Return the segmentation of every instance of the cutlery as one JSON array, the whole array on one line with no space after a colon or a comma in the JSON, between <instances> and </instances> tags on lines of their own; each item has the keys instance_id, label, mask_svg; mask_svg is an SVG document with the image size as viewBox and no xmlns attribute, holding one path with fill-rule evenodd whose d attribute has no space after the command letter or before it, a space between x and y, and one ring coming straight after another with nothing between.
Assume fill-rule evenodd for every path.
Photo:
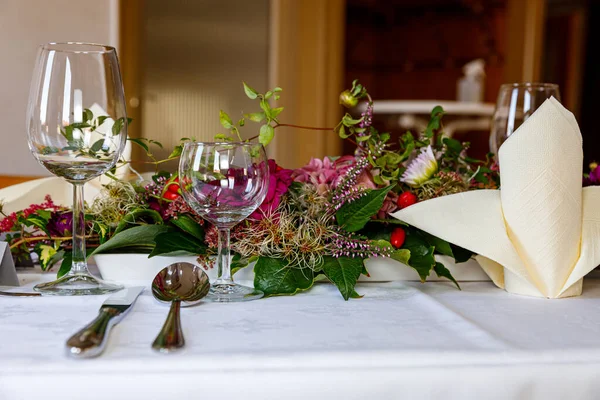
<instances>
[{"instance_id":1,"label":"cutlery","mask_svg":"<svg viewBox=\"0 0 600 400\"><path fill-rule=\"evenodd\" d=\"M101 354L105 347L110 329L116 324L122 320L144 288L142 287L131 287L122 290L109 297L102 305L100 309L99 314L93 321L69 338L66 343L68 354L76 358L88 358L97 356Z\"/></svg>"},{"instance_id":2,"label":"cutlery","mask_svg":"<svg viewBox=\"0 0 600 400\"><path fill-rule=\"evenodd\" d=\"M0 295L3 296L7 296L24 297L28 297L41 296L41 293L33 292L13 292L7 291L0 289Z\"/></svg>"},{"instance_id":3,"label":"cutlery","mask_svg":"<svg viewBox=\"0 0 600 400\"><path fill-rule=\"evenodd\" d=\"M209 279L205 272L199 267L193 264L185 262L174 263L161 270L155 277L152 283L152 293L155 298L163 302L171 302L170 309L166 320L161 330L152 344L152 348L161 352L168 352L176 350L184 346L185 342L181 326L180 317L180 312L181 302L195 302L206 296L210 288Z\"/></svg>"}]
</instances>

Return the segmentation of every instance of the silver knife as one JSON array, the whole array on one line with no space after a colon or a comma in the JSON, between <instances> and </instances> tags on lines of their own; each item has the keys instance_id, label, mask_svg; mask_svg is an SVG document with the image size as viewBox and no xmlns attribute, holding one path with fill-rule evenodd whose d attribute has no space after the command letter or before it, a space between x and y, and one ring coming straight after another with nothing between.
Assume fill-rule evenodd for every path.
<instances>
[{"instance_id":1,"label":"silver knife","mask_svg":"<svg viewBox=\"0 0 600 400\"><path fill-rule=\"evenodd\" d=\"M116 293L107 299L100 308L99 315L89 324L76 333L67 340L66 345L68 354L76 358L88 358L97 356L101 354L105 347L110 329L122 319L131 308L139 295L143 291L144 287L131 287L122 290Z\"/></svg>"}]
</instances>

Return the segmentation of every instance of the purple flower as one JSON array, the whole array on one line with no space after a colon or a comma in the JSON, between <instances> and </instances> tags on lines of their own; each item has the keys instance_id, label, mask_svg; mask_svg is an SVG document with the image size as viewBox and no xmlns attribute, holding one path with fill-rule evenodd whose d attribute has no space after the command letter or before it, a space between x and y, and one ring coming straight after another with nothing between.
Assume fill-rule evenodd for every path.
<instances>
[{"instance_id":1,"label":"purple flower","mask_svg":"<svg viewBox=\"0 0 600 400\"><path fill-rule=\"evenodd\" d=\"M47 227L49 232L51 236L55 236L62 237L71 236L71 232L73 224L73 216L72 212L54 212L48 222Z\"/></svg>"},{"instance_id":2,"label":"purple flower","mask_svg":"<svg viewBox=\"0 0 600 400\"><path fill-rule=\"evenodd\" d=\"M598 164L594 162L594 163L590 164L590 172L588 176L584 175L583 182L583 186L593 186L600 185L600 168L598 168Z\"/></svg>"},{"instance_id":3,"label":"purple flower","mask_svg":"<svg viewBox=\"0 0 600 400\"><path fill-rule=\"evenodd\" d=\"M285 169L282 168L276 164L275 160L268 159L270 176L269 175L268 191L264 200L257 210L250 215L250 218L257 220L262 220L265 215L270 215L276 210L280 203L281 196L286 193L289 187L293 181L292 176L293 170Z\"/></svg>"}]
</instances>

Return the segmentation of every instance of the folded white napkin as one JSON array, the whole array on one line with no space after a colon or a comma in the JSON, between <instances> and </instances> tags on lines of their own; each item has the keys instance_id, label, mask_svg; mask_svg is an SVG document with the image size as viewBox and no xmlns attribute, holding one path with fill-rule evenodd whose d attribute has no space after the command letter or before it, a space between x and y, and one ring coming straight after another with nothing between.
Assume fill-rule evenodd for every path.
<instances>
[{"instance_id":1,"label":"folded white napkin","mask_svg":"<svg viewBox=\"0 0 600 400\"><path fill-rule=\"evenodd\" d=\"M582 278L600 262L600 187L582 188L582 172L583 156L581 135L575 117L555 99L550 98L512 134L501 147L498 154L501 174L501 190L475 190L421 202L392 214L396 218L436 236L477 253L477 260L496 285L512 293L542 297L555 298L581 295L582 289Z\"/></svg>"}]
</instances>

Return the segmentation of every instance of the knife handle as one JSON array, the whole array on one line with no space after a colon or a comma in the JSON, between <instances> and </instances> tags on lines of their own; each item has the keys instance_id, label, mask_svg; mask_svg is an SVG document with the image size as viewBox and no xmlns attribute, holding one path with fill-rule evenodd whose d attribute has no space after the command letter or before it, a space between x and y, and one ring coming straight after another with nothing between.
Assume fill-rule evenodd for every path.
<instances>
[{"instance_id":1,"label":"knife handle","mask_svg":"<svg viewBox=\"0 0 600 400\"><path fill-rule=\"evenodd\" d=\"M100 355L104 350L107 339L107 334L117 321L116 317L121 313L118 309L110 307L103 307L97 317L89 324L69 338L66 343L68 355L78 358L88 358Z\"/></svg>"}]
</instances>

